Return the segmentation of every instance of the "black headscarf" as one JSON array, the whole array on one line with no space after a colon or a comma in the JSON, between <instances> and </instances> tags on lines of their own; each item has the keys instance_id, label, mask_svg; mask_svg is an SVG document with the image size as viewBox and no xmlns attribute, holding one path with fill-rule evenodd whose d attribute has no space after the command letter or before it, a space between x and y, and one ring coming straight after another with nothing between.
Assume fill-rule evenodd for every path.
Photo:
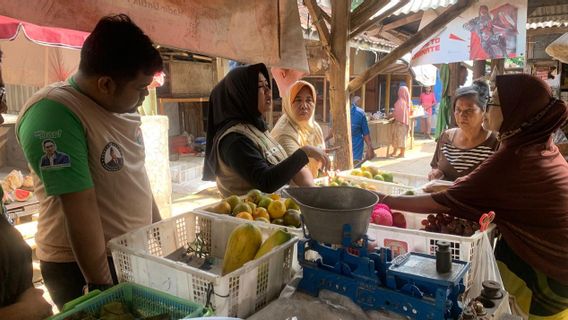
<instances>
[{"instance_id":1,"label":"black headscarf","mask_svg":"<svg viewBox=\"0 0 568 320\"><path fill-rule=\"evenodd\" d=\"M261 63L234 68L215 86L210 95L205 160L203 175L203 180L214 181L217 169L217 146L219 139L225 131L237 124L242 123L254 125L258 129L263 132L267 130L266 124L262 118L262 114L258 110L258 74L262 73L270 84L268 71L265 65Z\"/></svg>"}]
</instances>

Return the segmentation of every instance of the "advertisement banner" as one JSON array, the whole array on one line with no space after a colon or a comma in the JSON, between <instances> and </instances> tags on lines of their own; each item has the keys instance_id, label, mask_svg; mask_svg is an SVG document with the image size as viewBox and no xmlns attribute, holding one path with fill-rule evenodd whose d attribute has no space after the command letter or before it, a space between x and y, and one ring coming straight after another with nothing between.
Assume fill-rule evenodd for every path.
<instances>
[{"instance_id":1,"label":"advertisement banner","mask_svg":"<svg viewBox=\"0 0 568 320\"><path fill-rule=\"evenodd\" d=\"M480 60L525 56L526 38L527 0L481 0L473 5L439 31L413 50L411 64L416 65L446 63L459 62L469 60ZM420 30L437 17L442 11L429 10L424 13L420 26Z\"/></svg>"}]
</instances>

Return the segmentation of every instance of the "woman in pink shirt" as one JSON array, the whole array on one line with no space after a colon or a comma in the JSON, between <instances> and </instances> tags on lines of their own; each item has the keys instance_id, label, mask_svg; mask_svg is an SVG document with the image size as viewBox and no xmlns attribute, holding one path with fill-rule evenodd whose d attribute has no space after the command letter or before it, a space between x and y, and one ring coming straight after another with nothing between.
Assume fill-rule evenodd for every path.
<instances>
[{"instance_id":1,"label":"woman in pink shirt","mask_svg":"<svg viewBox=\"0 0 568 320\"><path fill-rule=\"evenodd\" d=\"M425 118L422 118L420 126L422 133L431 139L431 126L432 108L437 102L434 94L432 90L431 86L426 86L423 93L421 93L420 98L420 102L425 112Z\"/></svg>"},{"instance_id":2,"label":"woman in pink shirt","mask_svg":"<svg viewBox=\"0 0 568 320\"><path fill-rule=\"evenodd\" d=\"M395 120L393 124L392 137L393 153L389 156L394 157L404 157L405 154L406 138L408 136L409 122L409 114L411 105L410 94L407 86L400 86L398 93L398 100L395 102L393 115ZM395 154L398 148L400 151L398 155Z\"/></svg>"}]
</instances>

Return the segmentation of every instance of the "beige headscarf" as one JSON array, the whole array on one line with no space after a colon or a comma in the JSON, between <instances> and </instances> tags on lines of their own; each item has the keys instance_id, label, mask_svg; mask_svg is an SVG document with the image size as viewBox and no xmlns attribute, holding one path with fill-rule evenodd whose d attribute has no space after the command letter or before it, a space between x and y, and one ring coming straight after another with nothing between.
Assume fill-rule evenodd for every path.
<instances>
[{"instance_id":1,"label":"beige headscarf","mask_svg":"<svg viewBox=\"0 0 568 320\"><path fill-rule=\"evenodd\" d=\"M297 81L290 89L289 93L283 97L282 101L283 107L283 114L277 122L271 134L284 148L289 155L296 151L300 147L307 145L323 148L325 148L325 144L322 129L315 120L315 105L317 97L316 91L313 85L305 81ZM314 103L313 111L309 120L305 121L297 121L294 113L292 109L293 102L297 95L305 86L310 89ZM309 167L315 177L317 177L317 171L320 166L317 161L310 159Z\"/></svg>"}]
</instances>

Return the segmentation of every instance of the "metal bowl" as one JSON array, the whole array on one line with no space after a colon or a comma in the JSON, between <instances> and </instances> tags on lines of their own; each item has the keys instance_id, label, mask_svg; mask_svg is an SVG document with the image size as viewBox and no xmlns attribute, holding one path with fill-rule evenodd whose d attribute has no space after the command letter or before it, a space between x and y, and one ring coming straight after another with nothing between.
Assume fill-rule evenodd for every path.
<instances>
[{"instance_id":1,"label":"metal bowl","mask_svg":"<svg viewBox=\"0 0 568 320\"><path fill-rule=\"evenodd\" d=\"M363 189L351 187L327 187L303 188L287 188L282 191L297 202L300 207L305 224L312 239L324 243L340 245L342 243L343 229L343 225L347 224L351 225L351 239L354 241L358 240L366 234L371 213L378 200L378 196L374 193Z\"/></svg>"}]
</instances>

